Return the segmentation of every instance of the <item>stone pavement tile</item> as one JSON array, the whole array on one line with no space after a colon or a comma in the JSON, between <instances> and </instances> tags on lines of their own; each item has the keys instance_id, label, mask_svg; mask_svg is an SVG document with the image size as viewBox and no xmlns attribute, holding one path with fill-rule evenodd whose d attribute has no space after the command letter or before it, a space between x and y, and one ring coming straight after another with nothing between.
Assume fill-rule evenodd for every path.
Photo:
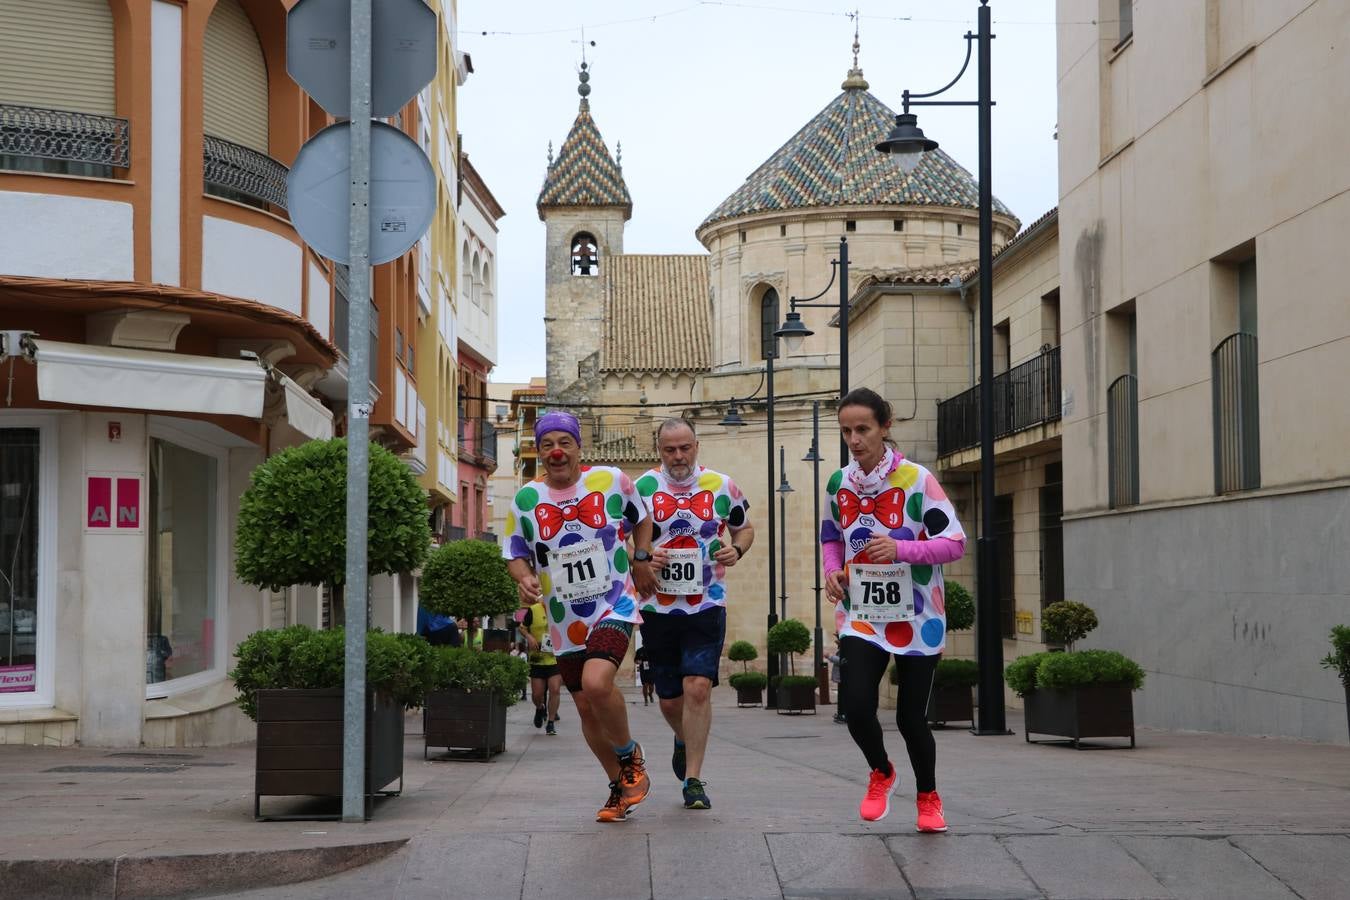
<instances>
[{"instance_id":1,"label":"stone pavement tile","mask_svg":"<svg viewBox=\"0 0 1350 900\"><path fill-rule=\"evenodd\" d=\"M615 823L602 833L552 833L531 835L522 899L529 900L635 900L652 897L651 871L647 834L624 832L625 823Z\"/></svg>"},{"instance_id":2,"label":"stone pavement tile","mask_svg":"<svg viewBox=\"0 0 1350 900\"><path fill-rule=\"evenodd\" d=\"M782 895L768 846L762 833L704 832L680 833L665 832L653 834L650 840L652 883L656 900L716 900L721 897L742 900L780 899ZM696 819L699 814L691 814L687 818Z\"/></svg>"},{"instance_id":3,"label":"stone pavement tile","mask_svg":"<svg viewBox=\"0 0 1350 900\"><path fill-rule=\"evenodd\" d=\"M1350 837L1342 835L1275 835L1255 836L1233 837L1230 842L1252 856L1259 864L1306 900L1340 900L1350 894Z\"/></svg>"},{"instance_id":4,"label":"stone pavement tile","mask_svg":"<svg viewBox=\"0 0 1350 900\"><path fill-rule=\"evenodd\" d=\"M10 862L0 861L0 900L23 898L29 900L40 898L92 898L113 896L115 888L115 862L110 859L67 859L58 861L42 860L18 860Z\"/></svg>"},{"instance_id":5,"label":"stone pavement tile","mask_svg":"<svg viewBox=\"0 0 1350 900\"><path fill-rule=\"evenodd\" d=\"M1043 894L1024 873L1021 866L994 837L986 835L948 835L907 835L888 838L886 843L919 900L955 900L978 897L984 900L1021 900L1025 898L1041 898Z\"/></svg>"},{"instance_id":6,"label":"stone pavement tile","mask_svg":"<svg viewBox=\"0 0 1350 900\"><path fill-rule=\"evenodd\" d=\"M1119 900L1150 900L1174 896L1109 836L1015 836L1004 839L1004 846L1022 865L1028 876L1051 898Z\"/></svg>"},{"instance_id":7,"label":"stone pavement tile","mask_svg":"<svg viewBox=\"0 0 1350 900\"><path fill-rule=\"evenodd\" d=\"M1197 900L1227 900L1238 897L1248 900L1295 900L1295 895L1243 852L1221 838L1212 839L1168 836L1118 836L1116 840L1176 896Z\"/></svg>"},{"instance_id":8,"label":"stone pavement tile","mask_svg":"<svg viewBox=\"0 0 1350 900\"><path fill-rule=\"evenodd\" d=\"M881 838L873 835L846 835L815 833L767 834L776 872L785 898L815 898L832 897L862 900L873 898L911 898L913 894Z\"/></svg>"}]
</instances>

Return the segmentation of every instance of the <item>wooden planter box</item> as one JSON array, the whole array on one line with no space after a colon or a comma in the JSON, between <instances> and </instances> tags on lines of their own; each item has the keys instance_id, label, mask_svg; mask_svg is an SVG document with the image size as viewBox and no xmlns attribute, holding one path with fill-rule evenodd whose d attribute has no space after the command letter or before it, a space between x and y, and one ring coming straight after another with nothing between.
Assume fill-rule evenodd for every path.
<instances>
[{"instance_id":1,"label":"wooden planter box","mask_svg":"<svg viewBox=\"0 0 1350 900\"><path fill-rule=\"evenodd\" d=\"M1129 738L1131 749L1135 746L1131 685L1125 683L1088 685L1072 689L1037 689L1024 696L1025 720L1025 740L1031 742L1031 733L1053 735L1071 739L1075 749L1081 749L1081 740L1087 738L1112 737Z\"/></svg>"},{"instance_id":2,"label":"wooden planter box","mask_svg":"<svg viewBox=\"0 0 1350 900\"><path fill-rule=\"evenodd\" d=\"M468 752L480 754L484 760L505 750L506 704L493 692L469 693L457 687L429 692L426 696L423 715L425 736L424 759L428 756L431 747L445 748L450 754Z\"/></svg>"},{"instance_id":3,"label":"wooden planter box","mask_svg":"<svg viewBox=\"0 0 1350 900\"><path fill-rule=\"evenodd\" d=\"M801 714L810 711L813 715L816 711L816 688L815 684L784 686L780 684L777 689L777 713Z\"/></svg>"},{"instance_id":4,"label":"wooden planter box","mask_svg":"<svg viewBox=\"0 0 1350 900\"><path fill-rule=\"evenodd\" d=\"M740 686L736 688L738 707L743 707L760 706L763 702L763 694L764 688L760 687L748 687Z\"/></svg>"},{"instance_id":5,"label":"wooden planter box","mask_svg":"<svg viewBox=\"0 0 1350 900\"><path fill-rule=\"evenodd\" d=\"M929 706L928 715L929 722L933 724L945 724L955 721L963 722L970 721L974 725L974 706L972 696L972 687L965 685L942 685L934 687Z\"/></svg>"},{"instance_id":6,"label":"wooden planter box","mask_svg":"<svg viewBox=\"0 0 1350 900\"><path fill-rule=\"evenodd\" d=\"M298 796L342 797L343 791L343 688L258 690L254 820L288 820L341 819L341 815L262 816L259 803L262 796ZM403 768L403 710L399 704L381 694L367 694L365 748L365 818L371 817L374 795L395 796L402 792ZM397 791L383 790L394 781L400 782Z\"/></svg>"}]
</instances>

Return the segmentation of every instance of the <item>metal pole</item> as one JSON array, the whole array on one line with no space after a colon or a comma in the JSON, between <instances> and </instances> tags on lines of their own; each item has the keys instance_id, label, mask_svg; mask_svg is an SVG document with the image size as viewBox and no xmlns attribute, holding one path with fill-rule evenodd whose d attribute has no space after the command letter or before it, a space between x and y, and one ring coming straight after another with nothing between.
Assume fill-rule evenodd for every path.
<instances>
[{"instance_id":1,"label":"metal pole","mask_svg":"<svg viewBox=\"0 0 1350 900\"><path fill-rule=\"evenodd\" d=\"M841 238L839 253L840 301L839 317L840 331L840 399L849 392L849 265L848 246L846 238ZM841 466L847 466L850 458L847 446L841 434L840 440Z\"/></svg>"},{"instance_id":2,"label":"metal pole","mask_svg":"<svg viewBox=\"0 0 1350 900\"><path fill-rule=\"evenodd\" d=\"M786 492L779 491L779 510L779 526L782 532L779 548L780 556L780 598L779 609L783 620L788 617L786 606L787 596L787 533ZM781 475L785 477L786 466L784 445L780 445L780 456L779 463Z\"/></svg>"},{"instance_id":3,"label":"metal pole","mask_svg":"<svg viewBox=\"0 0 1350 900\"><path fill-rule=\"evenodd\" d=\"M992 241L990 23L990 11L986 0L982 0L978 13L979 233L980 384L979 389L980 423L980 490L981 526L978 540L977 627L978 690L979 710L976 734L1007 734L1002 680L1003 652L999 609L997 540L994 533L995 466L993 424Z\"/></svg>"},{"instance_id":4,"label":"metal pole","mask_svg":"<svg viewBox=\"0 0 1350 900\"><path fill-rule=\"evenodd\" d=\"M814 669L818 681L821 702L829 703L827 679L823 677L824 671L823 637L821 599L822 586L821 575L821 547L817 531L821 523L819 473L820 462L819 443L819 400L813 400L813 436L811 445L813 474L813 504L812 541L814 552L814 597L815 601L814 656Z\"/></svg>"},{"instance_id":5,"label":"metal pole","mask_svg":"<svg viewBox=\"0 0 1350 900\"><path fill-rule=\"evenodd\" d=\"M776 487L772 446L774 442L774 363L778 341L775 337L772 351L766 359L767 407L768 488L769 542L768 555L769 587L767 627L770 631L778 620L775 608L776 581L777 577L775 550L777 534L775 511L772 499ZM767 693L766 708L777 709L777 689L775 680L779 673L778 656L767 651L767 634L766 630L766 651L769 682Z\"/></svg>"},{"instance_id":6,"label":"metal pole","mask_svg":"<svg viewBox=\"0 0 1350 900\"><path fill-rule=\"evenodd\" d=\"M371 0L351 0L351 63L349 279L350 284L349 327L348 442L346 548L343 763L343 822L365 822L366 640L368 610L367 561L368 469L371 361L368 357L370 264L369 259L369 207L371 80Z\"/></svg>"}]
</instances>

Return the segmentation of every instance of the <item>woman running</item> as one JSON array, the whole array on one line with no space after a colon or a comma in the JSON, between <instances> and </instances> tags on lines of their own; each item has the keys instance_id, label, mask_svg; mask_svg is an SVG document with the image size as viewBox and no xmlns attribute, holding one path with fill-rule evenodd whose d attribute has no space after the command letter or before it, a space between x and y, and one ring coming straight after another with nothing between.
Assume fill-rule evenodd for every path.
<instances>
[{"instance_id":1,"label":"woman running","mask_svg":"<svg viewBox=\"0 0 1350 900\"><path fill-rule=\"evenodd\" d=\"M879 684L893 658L899 675L896 721L907 748L917 788L917 831L938 833L947 829L935 780L936 746L926 718L935 669L946 640L942 566L964 554L965 537L953 507L934 474L907 459L891 444L892 406L871 389L852 390L839 402L838 421L853 460L830 477L827 487L828 513L820 525L827 596L836 606L836 625L846 674L838 701L850 733L872 771L859 811L862 820L875 821L887 816L897 773L888 756L877 716Z\"/></svg>"}]
</instances>

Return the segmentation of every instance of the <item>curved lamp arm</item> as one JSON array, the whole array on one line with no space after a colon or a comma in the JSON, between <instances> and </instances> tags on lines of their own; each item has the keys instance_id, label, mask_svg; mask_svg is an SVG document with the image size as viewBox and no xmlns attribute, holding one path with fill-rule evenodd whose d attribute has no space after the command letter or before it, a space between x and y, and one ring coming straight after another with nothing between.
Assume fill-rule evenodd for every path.
<instances>
[{"instance_id":1,"label":"curved lamp arm","mask_svg":"<svg viewBox=\"0 0 1350 900\"><path fill-rule=\"evenodd\" d=\"M811 302L824 296L831 288L834 284L838 274L838 258L831 261L832 272L830 281L820 293L807 298L801 298L789 297L790 311L794 311L799 306L813 305ZM815 305L820 305L837 306L837 303Z\"/></svg>"},{"instance_id":2,"label":"curved lamp arm","mask_svg":"<svg viewBox=\"0 0 1350 900\"><path fill-rule=\"evenodd\" d=\"M960 81L968 67L972 55L972 51L977 35L968 31L964 36L967 42L967 50L965 59L960 70L954 78L942 88L931 92L921 93L913 93L907 90L903 91L903 112L908 113L912 99L933 97L944 93Z\"/></svg>"}]
</instances>

